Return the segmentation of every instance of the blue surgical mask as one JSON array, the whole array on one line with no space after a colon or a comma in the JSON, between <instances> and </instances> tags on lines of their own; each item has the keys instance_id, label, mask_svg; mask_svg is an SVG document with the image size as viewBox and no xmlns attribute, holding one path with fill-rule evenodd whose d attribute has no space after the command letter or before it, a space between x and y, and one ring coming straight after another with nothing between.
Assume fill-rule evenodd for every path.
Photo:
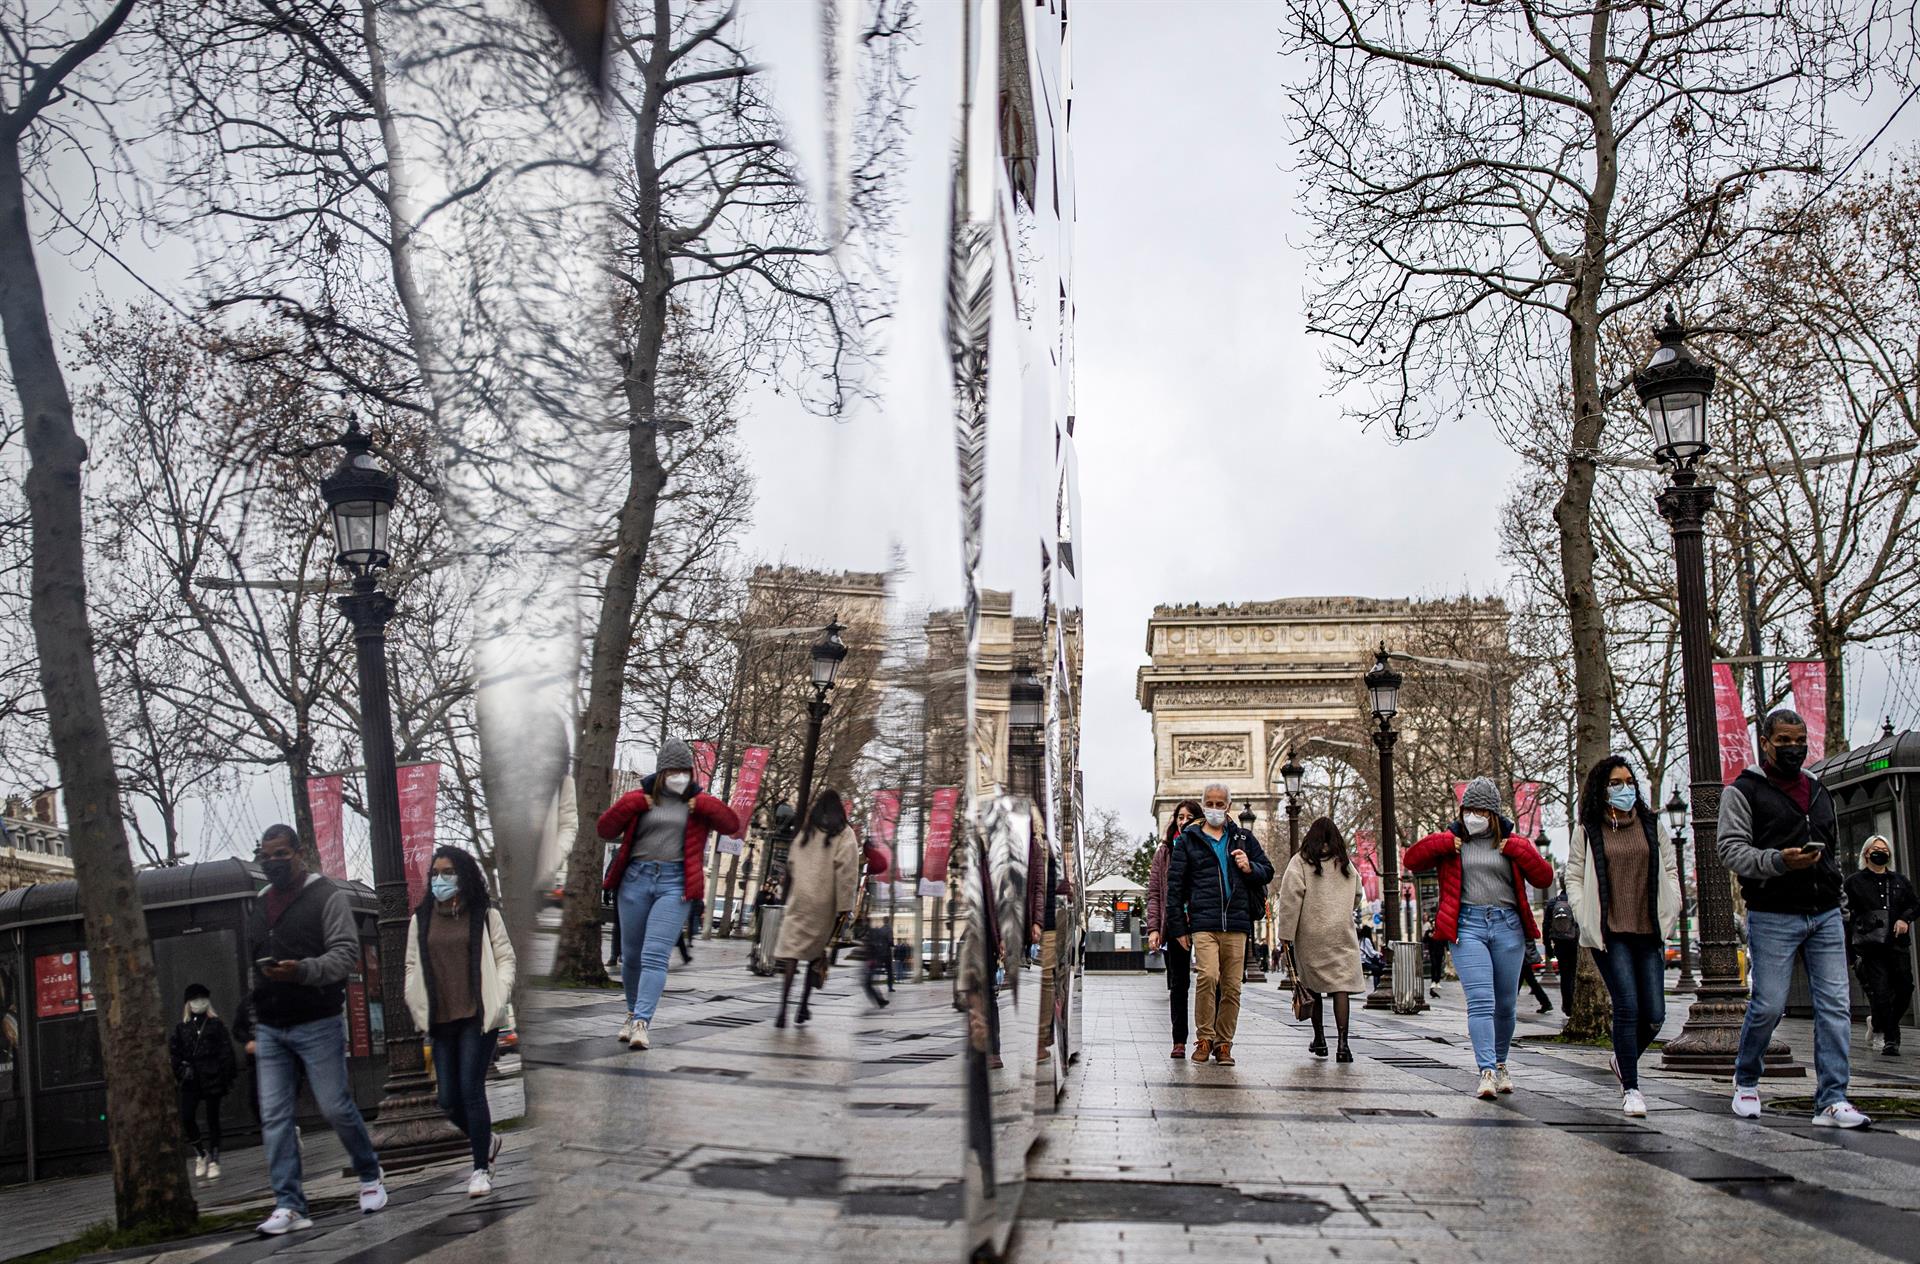
<instances>
[{"instance_id":1,"label":"blue surgical mask","mask_svg":"<svg viewBox=\"0 0 1920 1264\"><path fill-rule=\"evenodd\" d=\"M1610 785L1607 795L1608 804L1616 810L1624 812L1632 809L1636 802L1636 789L1632 784Z\"/></svg>"},{"instance_id":2,"label":"blue surgical mask","mask_svg":"<svg viewBox=\"0 0 1920 1264\"><path fill-rule=\"evenodd\" d=\"M451 899L458 894L458 882L457 877L449 875L436 875L431 878L430 889L436 901L445 902Z\"/></svg>"}]
</instances>

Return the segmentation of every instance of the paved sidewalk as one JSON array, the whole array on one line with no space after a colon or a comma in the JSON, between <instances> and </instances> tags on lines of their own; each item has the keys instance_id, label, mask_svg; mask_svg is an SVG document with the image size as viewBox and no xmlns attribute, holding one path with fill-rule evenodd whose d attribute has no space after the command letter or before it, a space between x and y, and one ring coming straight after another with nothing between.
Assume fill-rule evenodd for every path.
<instances>
[{"instance_id":1,"label":"paved sidewalk","mask_svg":"<svg viewBox=\"0 0 1920 1264\"><path fill-rule=\"evenodd\" d=\"M1457 984L1446 985L1434 1011L1410 1018L1355 1010L1353 1065L1308 1056L1306 1024L1295 1024L1274 984L1248 985L1232 1070L1168 1059L1164 984L1156 977L1092 976L1087 987L1087 1051L1029 1163L1029 1190L1012 1250L1019 1261L1154 1260L1193 1255L1215 1260L1558 1261L1809 1259L1839 1262L1920 1257L1920 1141L1889 1129L1850 1133L1813 1127L1804 1116L1741 1122L1726 1112L1727 1083L1645 1073L1650 1118L1624 1120L1604 1050L1523 1045L1513 1058L1518 1093L1490 1104L1471 1097L1474 1074ZM1560 1015L1535 1016L1523 998L1522 1034L1557 1032ZM1768 1094L1811 1093L1806 1079L1767 1087ZM1863 1066L1859 1081L1897 1082Z\"/></svg>"}]
</instances>

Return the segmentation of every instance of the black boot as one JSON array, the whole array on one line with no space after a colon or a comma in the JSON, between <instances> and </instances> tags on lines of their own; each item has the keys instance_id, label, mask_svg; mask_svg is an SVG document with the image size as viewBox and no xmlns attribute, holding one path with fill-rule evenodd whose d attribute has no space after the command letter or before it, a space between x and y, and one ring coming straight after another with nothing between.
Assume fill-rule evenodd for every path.
<instances>
[{"instance_id":1,"label":"black boot","mask_svg":"<svg viewBox=\"0 0 1920 1264\"><path fill-rule=\"evenodd\" d=\"M1340 1063L1351 1063L1354 1059L1346 1038L1344 1034L1338 1040L1336 1055L1336 1061Z\"/></svg>"}]
</instances>

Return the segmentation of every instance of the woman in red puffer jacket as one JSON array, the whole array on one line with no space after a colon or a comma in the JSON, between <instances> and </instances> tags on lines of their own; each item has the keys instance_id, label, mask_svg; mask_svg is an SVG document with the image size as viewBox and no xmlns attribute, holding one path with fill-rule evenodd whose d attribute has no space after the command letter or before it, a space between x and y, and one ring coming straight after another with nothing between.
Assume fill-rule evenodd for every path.
<instances>
[{"instance_id":1,"label":"woman in red puffer jacket","mask_svg":"<svg viewBox=\"0 0 1920 1264\"><path fill-rule=\"evenodd\" d=\"M1529 840L1512 833L1512 825L1500 815L1499 793L1490 779L1481 776L1466 787L1460 817L1450 829L1426 837L1405 852L1402 865L1410 873L1438 870L1440 897L1435 928L1436 937L1453 945L1452 958L1467 1001L1469 1032L1480 1073L1476 1094L1484 1100L1514 1090L1506 1062L1517 1014L1517 998L1526 945L1540 936L1530 907L1529 885L1546 888L1553 881L1553 868Z\"/></svg>"}]
</instances>

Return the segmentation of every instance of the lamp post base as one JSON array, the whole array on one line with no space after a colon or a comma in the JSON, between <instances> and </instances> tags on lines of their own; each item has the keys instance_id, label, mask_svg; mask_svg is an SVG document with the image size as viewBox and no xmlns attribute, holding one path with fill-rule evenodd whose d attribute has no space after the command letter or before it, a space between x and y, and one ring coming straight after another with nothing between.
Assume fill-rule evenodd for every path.
<instances>
[{"instance_id":1,"label":"lamp post base","mask_svg":"<svg viewBox=\"0 0 1920 1264\"><path fill-rule=\"evenodd\" d=\"M390 1079L377 1119L367 1125L384 1172L388 1174L414 1170L432 1164L470 1157L470 1140L448 1121L424 1072Z\"/></svg>"},{"instance_id":2,"label":"lamp post base","mask_svg":"<svg viewBox=\"0 0 1920 1264\"><path fill-rule=\"evenodd\" d=\"M1746 998L1702 995L1691 1006L1682 1032L1663 1046L1661 1065L1662 1071L1732 1077L1735 1067L1746 1008ZM1763 1060L1763 1077L1805 1077L1807 1068L1793 1062L1790 1048L1776 1039L1770 1043Z\"/></svg>"}]
</instances>

